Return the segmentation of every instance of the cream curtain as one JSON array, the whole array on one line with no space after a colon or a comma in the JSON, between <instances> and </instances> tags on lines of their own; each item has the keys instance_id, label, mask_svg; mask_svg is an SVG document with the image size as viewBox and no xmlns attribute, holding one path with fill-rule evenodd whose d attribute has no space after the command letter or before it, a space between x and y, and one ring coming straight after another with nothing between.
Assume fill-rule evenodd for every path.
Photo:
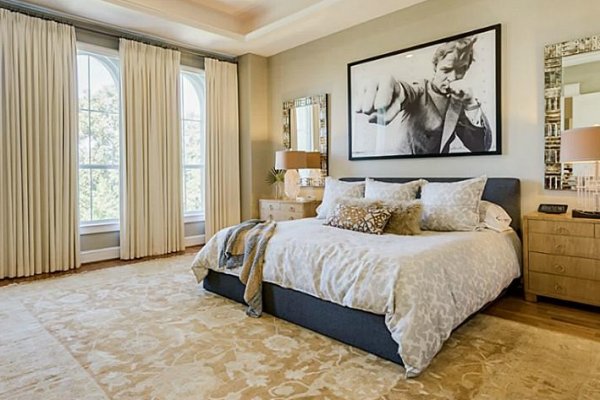
<instances>
[{"instance_id":1,"label":"cream curtain","mask_svg":"<svg viewBox=\"0 0 600 400\"><path fill-rule=\"evenodd\" d=\"M180 52L164 49L129 40L121 39L120 47L123 115L123 152L120 251L122 259L130 259L179 251L184 249L184 238L180 120L179 95L179 72Z\"/></svg>"},{"instance_id":2,"label":"cream curtain","mask_svg":"<svg viewBox=\"0 0 600 400\"><path fill-rule=\"evenodd\" d=\"M80 265L79 256L77 161L77 104L75 32L72 27L0 9L0 278L20 277L75 268Z\"/></svg>"},{"instance_id":3,"label":"cream curtain","mask_svg":"<svg viewBox=\"0 0 600 400\"><path fill-rule=\"evenodd\" d=\"M206 163L205 236L207 241L220 229L240 222L240 183L238 90L237 65L230 63L207 58L205 62L206 92Z\"/></svg>"}]
</instances>

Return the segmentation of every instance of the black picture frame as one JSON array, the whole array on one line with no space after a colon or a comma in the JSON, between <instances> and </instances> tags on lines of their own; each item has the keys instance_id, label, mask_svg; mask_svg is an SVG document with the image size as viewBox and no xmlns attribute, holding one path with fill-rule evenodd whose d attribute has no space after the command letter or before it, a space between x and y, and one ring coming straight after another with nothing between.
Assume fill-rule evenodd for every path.
<instances>
[{"instance_id":1,"label":"black picture frame","mask_svg":"<svg viewBox=\"0 0 600 400\"><path fill-rule=\"evenodd\" d=\"M501 23L483 28L353 62L347 64L348 88L348 98L349 160L359 160L496 155L502 154L501 113ZM375 104L380 105L399 98L401 90L406 101L398 102L395 110L401 109L395 116L390 118L395 112L385 114L385 107L375 110ZM435 51L444 56L437 57L438 68L433 63ZM452 76L463 85L464 90L451 80ZM390 86L388 77L402 89ZM387 93L382 92L378 102L377 95L387 86ZM444 132L443 126L448 122L449 128ZM456 48L468 50L448 51ZM445 105L446 112L439 111ZM463 79L456 79L460 73Z\"/></svg>"}]
</instances>

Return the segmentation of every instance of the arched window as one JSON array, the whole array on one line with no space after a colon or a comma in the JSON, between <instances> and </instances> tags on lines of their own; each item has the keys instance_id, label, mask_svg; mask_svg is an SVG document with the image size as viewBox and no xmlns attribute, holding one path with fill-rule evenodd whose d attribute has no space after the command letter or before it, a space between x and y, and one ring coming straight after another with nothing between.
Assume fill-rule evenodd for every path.
<instances>
[{"instance_id":1,"label":"arched window","mask_svg":"<svg viewBox=\"0 0 600 400\"><path fill-rule=\"evenodd\" d=\"M79 110L79 204L80 220L82 224L115 221L119 220L120 208L120 177L120 101L119 78L119 63L117 58L80 50L77 57Z\"/></svg>"},{"instance_id":2,"label":"arched window","mask_svg":"<svg viewBox=\"0 0 600 400\"><path fill-rule=\"evenodd\" d=\"M181 111L182 149L184 188L184 210L186 215L201 215L204 211L204 189L205 141L205 84L203 71L187 69L182 71L180 75L181 91Z\"/></svg>"}]
</instances>

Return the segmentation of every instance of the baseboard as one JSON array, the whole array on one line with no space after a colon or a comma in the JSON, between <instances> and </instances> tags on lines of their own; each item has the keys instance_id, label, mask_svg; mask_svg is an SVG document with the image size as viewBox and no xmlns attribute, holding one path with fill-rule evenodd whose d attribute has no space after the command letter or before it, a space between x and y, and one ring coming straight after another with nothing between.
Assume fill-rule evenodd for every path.
<instances>
[{"instance_id":1,"label":"baseboard","mask_svg":"<svg viewBox=\"0 0 600 400\"><path fill-rule=\"evenodd\" d=\"M82 264L95 262L120 258L120 247L111 247L102 249L90 250L81 252L80 258ZM185 237L184 240L185 247L189 247L201 245L205 244L205 235L197 235L193 236Z\"/></svg>"},{"instance_id":2,"label":"baseboard","mask_svg":"<svg viewBox=\"0 0 600 400\"><path fill-rule=\"evenodd\" d=\"M106 248L94 250L90 250L81 252L80 257L82 264L114 259L120 258L120 247L109 247L111 248Z\"/></svg>"},{"instance_id":3,"label":"baseboard","mask_svg":"<svg viewBox=\"0 0 600 400\"><path fill-rule=\"evenodd\" d=\"M189 247L201 245L205 244L205 235L197 235L193 236L185 237L184 240L185 247Z\"/></svg>"}]
</instances>

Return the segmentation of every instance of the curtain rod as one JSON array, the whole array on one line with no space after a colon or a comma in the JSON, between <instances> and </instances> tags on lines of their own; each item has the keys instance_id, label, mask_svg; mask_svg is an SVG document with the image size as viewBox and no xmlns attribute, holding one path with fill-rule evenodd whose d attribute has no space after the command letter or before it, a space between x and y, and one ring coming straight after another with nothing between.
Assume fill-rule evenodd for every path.
<instances>
[{"instance_id":1,"label":"curtain rod","mask_svg":"<svg viewBox=\"0 0 600 400\"><path fill-rule=\"evenodd\" d=\"M156 46L180 51L182 53L202 57L208 57L228 62L237 63L237 57L201 50L194 49L185 47L166 39L110 26L104 26L86 19L17 0L0 0L0 8L4 8L10 11L22 13L29 16L57 22L70 25L77 29L89 32L108 36L112 38L118 39L122 38L137 41Z\"/></svg>"}]
</instances>

